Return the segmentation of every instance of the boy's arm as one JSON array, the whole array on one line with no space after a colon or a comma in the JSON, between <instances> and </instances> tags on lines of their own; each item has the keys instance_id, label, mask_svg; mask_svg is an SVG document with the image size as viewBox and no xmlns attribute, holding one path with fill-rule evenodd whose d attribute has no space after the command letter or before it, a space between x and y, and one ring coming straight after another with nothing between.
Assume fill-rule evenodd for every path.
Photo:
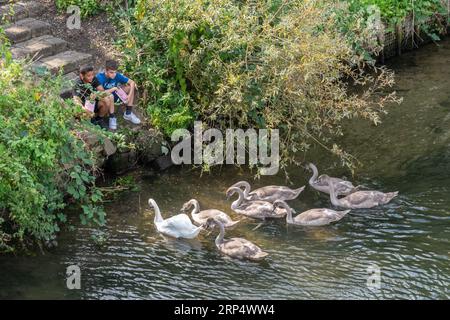
<instances>
[{"instance_id":1,"label":"boy's arm","mask_svg":"<svg viewBox=\"0 0 450 320\"><path fill-rule=\"evenodd\" d=\"M134 86L135 89L137 89L137 86L136 82L131 79L120 73L119 73L117 77L116 75L116 79L121 83L128 84L126 85Z\"/></svg>"},{"instance_id":2,"label":"boy's arm","mask_svg":"<svg viewBox=\"0 0 450 320\"><path fill-rule=\"evenodd\" d=\"M99 85L96 89L97 91L101 91L106 92L111 94L112 93L118 90L118 88L116 87L110 88L112 89L105 90L103 86L101 85Z\"/></svg>"},{"instance_id":3,"label":"boy's arm","mask_svg":"<svg viewBox=\"0 0 450 320\"><path fill-rule=\"evenodd\" d=\"M136 82L131 79L129 79L127 83L128 85L133 86L134 86L135 89L137 89L137 86Z\"/></svg>"}]
</instances>

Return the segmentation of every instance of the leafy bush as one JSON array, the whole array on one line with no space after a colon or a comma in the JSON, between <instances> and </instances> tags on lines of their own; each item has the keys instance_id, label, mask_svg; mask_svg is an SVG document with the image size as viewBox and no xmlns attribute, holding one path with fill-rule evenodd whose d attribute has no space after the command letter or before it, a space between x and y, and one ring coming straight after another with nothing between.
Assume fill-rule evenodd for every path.
<instances>
[{"instance_id":1,"label":"leafy bush","mask_svg":"<svg viewBox=\"0 0 450 320\"><path fill-rule=\"evenodd\" d=\"M87 121L75 122L74 117L81 113L81 109L71 104L67 105L59 98L60 86L59 79L46 79L39 82L29 81L33 77L26 72L22 63L12 61L6 38L0 33L0 164L0 251L12 251L15 245L32 240L42 241L52 239L59 230L59 225L67 221L63 210L66 206L65 195L71 196L81 207L80 216L82 223L92 222L100 225L104 223L105 215L101 205L102 195L95 185L95 156L78 137L78 132L95 130Z\"/></svg>"},{"instance_id":2,"label":"leafy bush","mask_svg":"<svg viewBox=\"0 0 450 320\"><path fill-rule=\"evenodd\" d=\"M261 1L195 0L172 1L168 0L138 0L132 17L121 16L123 37L118 43L123 53L123 64L129 74L137 80L143 90L143 102L155 125L169 134L176 128L191 126L193 120L197 118L218 129L233 128L280 128L282 133L281 158L283 165L294 160L294 154L298 151L306 151L313 144L331 143L331 139L342 134L340 124L342 120L354 117L362 117L378 123L385 104L390 101L397 101L394 94L383 95L381 90L393 85L392 73L384 68L372 67L369 73L357 67L363 58L356 54L336 26L337 17L329 12L339 2L294 0L290 1L268 0ZM336 146L329 146L346 164L351 165L350 157ZM360 89L350 92L349 83L353 84Z\"/></svg>"},{"instance_id":3,"label":"leafy bush","mask_svg":"<svg viewBox=\"0 0 450 320\"><path fill-rule=\"evenodd\" d=\"M407 0L344 0L349 3L352 11L366 10L369 6L377 6L379 9L383 20L389 24L395 24L403 21L406 17L412 13L414 13L419 20L424 17L428 18L438 12L447 12L443 11L445 7L443 1L439 0L413 0L415 1Z\"/></svg>"},{"instance_id":4,"label":"leafy bush","mask_svg":"<svg viewBox=\"0 0 450 320\"><path fill-rule=\"evenodd\" d=\"M436 39L438 35L445 31L445 26L441 23L440 19L436 19L430 24L430 18L438 18L437 15L446 16L448 9L442 0L359 0L344 0L349 6L349 17L362 16L366 21L378 11L382 22L387 26L388 30L394 30L395 26L404 22L406 18L413 17L414 24L419 30Z\"/></svg>"},{"instance_id":5,"label":"leafy bush","mask_svg":"<svg viewBox=\"0 0 450 320\"><path fill-rule=\"evenodd\" d=\"M55 3L59 11L60 10L66 10L69 6L74 5L79 7L80 9L81 16L84 17L91 16L99 13L102 9L101 1L97 0L55 0Z\"/></svg>"}]
</instances>

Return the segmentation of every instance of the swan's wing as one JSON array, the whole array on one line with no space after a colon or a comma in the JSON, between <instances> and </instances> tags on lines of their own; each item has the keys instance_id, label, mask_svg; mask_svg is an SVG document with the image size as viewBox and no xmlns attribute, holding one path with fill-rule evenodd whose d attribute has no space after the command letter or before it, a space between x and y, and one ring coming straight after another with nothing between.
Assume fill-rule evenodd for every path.
<instances>
[{"instance_id":1,"label":"swan's wing","mask_svg":"<svg viewBox=\"0 0 450 320\"><path fill-rule=\"evenodd\" d=\"M246 257L254 255L259 252L261 251L261 249L248 240L241 238L233 238L226 240L222 245L224 250L235 255Z\"/></svg>"},{"instance_id":2,"label":"swan's wing","mask_svg":"<svg viewBox=\"0 0 450 320\"><path fill-rule=\"evenodd\" d=\"M193 225L189 217L185 214L179 214L164 220L164 224L163 224L166 229L176 230L177 232L184 233L190 233L197 229L198 228L194 225Z\"/></svg>"},{"instance_id":3,"label":"swan's wing","mask_svg":"<svg viewBox=\"0 0 450 320\"><path fill-rule=\"evenodd\" d=\"M253 201L245 203L243 205L236 209L236 212L246 215L258 217L266 217L270 216L274 214L274 209L273 205L269 202L265 201Z\"/></svg>"},{"instance_id":4,"label":"swan's wing","mask_svg":"<svg viewBox=\"0 0 450 320\"><path fill-rule=\"evenodd\" d=\"M253 193L257 194L259 197L263 198L271 196L281 195L284 193L288 193L293 191L289 187L283 186L277 186L271 185L273 186L267 186L257 189L252 192Z\"/></svg>"},{"instance_id":5,"label":"swan's wing","mask_svg":"<svg viewBox=\"0 0 450 320\"><path fill-rule=\"evenodd\" d=\"M351 204L356 205L360 204L368 200L374 199L373 198L373 191L358 191L349 195L342 199L347 199Z\"/></svg>"},{"instance_id":6,"label":"swan's wing","mask_svg":"<svg viewBox=\"0 0 450 320\"><path fill-rule=\"evenodd\" d=\"M322 175L317 178L316 183L317 184L321 186L328 186L328 182L332 183L333 184L335 188L348 188L352 189L355 188L351 182L349 181L344 180L340 178L333 177L329 177L325 175Z\"/></svg>"},{"instance_id":7,"label":"swan's wing","mask_svg":"<svg viewBox=\"0 0 450 320\"><path fill-rule=\"evenodd\" d=\"M253 201L245 204L246 205L246 209L257 209L263 211L273 211L273 206L271 203L264 201Z\"/></svg>"},{"instance_id":8,"label":"swan's wing","mask_svg":"<svg viewBox=\"0 0 450 320\"><path fill-rule=\"evenodd\" d=\"M198 213L198 217L203 220L207 220L209 218L217 218L227 214L219 210L215 209L209 209L207 210L203 210Z\"/></svg>"},{"instance_id":9,"label":"swan's wing","mask_svg":"<svg viewBox=\"0 0 450 320\"><path fill-rule=\"evenodd\" d=\"M328 219L328 217L325 211L325 209L311 209L301 213L294 218L294 221L299 222L297 223L307 224L320 221L324 219Z\"/></svg>"}]
</instances>

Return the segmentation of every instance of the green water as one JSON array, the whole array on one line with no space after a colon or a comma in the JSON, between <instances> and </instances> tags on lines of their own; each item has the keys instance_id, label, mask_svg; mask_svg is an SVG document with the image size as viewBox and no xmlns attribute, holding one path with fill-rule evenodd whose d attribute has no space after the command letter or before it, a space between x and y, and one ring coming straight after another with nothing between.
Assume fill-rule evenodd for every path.
<instances>
[{"instance_id":1,"label":"green water","mask_svg":"<svg viewBox=\"0 0 450 320\"><path fill-rule=\"evenodd\" d=\"M188 241L167 239L157 233L147 207L148 197L156 199L165 217L179 212L183 203L192 198L199 199L202 208L217 208L231 213L224 194L228 186L241 179L249 179L255 187L271 184L285 184L284 176L265 177L253 182L250 173L226 166L210 175L199 176L198 172L180 168L172 168L165 174L154 177L135 171L140 188L139 192L121 195L116 201L107 204L108 224L100 233L109 239L100 247L91 238L98 230L80 227L73 232L62 232L57 249L30 257L0 257L0 298L110 299L215 298L335 299L356 298L378 299L382 298L449 299L450 263L450 40L437 47L432 45L390 62L397 74L396 90L404 97L404 104L389 109L389 113L378 127L362 121L353 121L347 125L343 146L365 164L352 179L355 183L385 191L400 191L399 197L387 205L370 210L354 210L340 222L326 227L312 228L287 226L284 221L269 221L255 231L258 222L246 220L226 235L245 237L261 247L270 254L264 262L257 263L238 261L222 256L214 247L215 234L201 234L198 240ZM292 205L297 211L317 207L330 207L330 200L308 188ZM343 169L338 167L326 152L317 151L310 155L322 172L337 176L351 176ZM77 264L81 269L81 290L67 290L65 276L66 266ZM367 286L368 266L379 266L381 277L379 289ZM290 177L294 187L306 184L309 174L300 169L291 169Z\"/></svg>"}]
</instances>

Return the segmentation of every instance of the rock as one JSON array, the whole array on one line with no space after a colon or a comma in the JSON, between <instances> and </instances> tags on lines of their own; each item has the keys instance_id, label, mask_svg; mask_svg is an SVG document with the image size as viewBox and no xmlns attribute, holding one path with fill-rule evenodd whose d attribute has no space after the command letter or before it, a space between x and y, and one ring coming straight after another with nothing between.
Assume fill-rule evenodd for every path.
<instances>
[{"instance_id":1,"label":"rock","mask_svg":"<svg viewBox=\"0 0 450 320\"><path fill-rule=\"evenodd\" d=\"M162 171L167 169L173 165L172 159L170 154L166 155L163 155L157 158L154 162L155 167L159 170Z\"/></svg>"},{"instance_id":2,"label":"rock","mask_svg":"<svg viewBox=\"0 0 450 320\"><path fill-rule=\"evenodd\" d=\"M161 148L164 142L164 138L162 134L158 131L154 129L148 129L139 131L133 142L136 146L137 152L138 150L139 160L144 164L148 164L152 162L163 154Z\"/></svg>"},{"instance_id":3,"label":"rock","mask_svg":"<svg viewBox=\"0 0 450 320\"><path fill-rule=\"evenodd\" d=\"M116 146L112 143L110 139L101 137L101 139L94 133L86 131L82 132L79 132L78 135L86 144L90 150L92 150L96 156L97 162L97 166L99 167L103 166L107 158L115 154L117 150Z\"/></svg>"},{"instance_id":4,"label":"rock","mask_svg":"<svg viewBox=\"0 0 450 320\"><path fill-rule=\"evenodd\" d=\"M16 23L9 26L4 30L6 35L12 43L17 43L25 41L30 39L34 37L39 37L44 35L48 35L50 33L51 25L45 22L41 21L31 18L27 18L22 20L16 22Z\"/></svg>"},{"instance_id":5,"label":"rock","mask_svg":"<svg viewBox=\"0 0 450 320\"><path fill-rule=\"evenodd\" d=\"M61 68L64 74L70 73L78 70L79 66L89 63L92 59L92 55L84 53L69 50L67 51L61 52L52 56L47 57L38 61L34 63L32 69L34 70L38 68L45 68L53 74L57 74Z\"/></svg>"},{"instance_id":6,"label":"rock","mask_svg":"<svg viewBox=\"0 0 450 320\"><path fill-rule=\"evenodd\" d=\"M14 59L38 57L42 58L57 54L58 53L65 50L68 46L67 42L59 38L54 37L50 35L45 35L38 37L13 45L11 49L12 54Z\"/></svg>"},{"instance_id":7,"label":"rock","mask_svg":"<svg viewBox=\"0 0 450 320\"><path fill-rule=\"evenodd\" d=\"M108 159L105 165L105 169L114 174L121 174L133 168L137 165L138 161L137 153L133 150L126 152L118 152L116 153Z\"/></svg>"}]
</instances>

